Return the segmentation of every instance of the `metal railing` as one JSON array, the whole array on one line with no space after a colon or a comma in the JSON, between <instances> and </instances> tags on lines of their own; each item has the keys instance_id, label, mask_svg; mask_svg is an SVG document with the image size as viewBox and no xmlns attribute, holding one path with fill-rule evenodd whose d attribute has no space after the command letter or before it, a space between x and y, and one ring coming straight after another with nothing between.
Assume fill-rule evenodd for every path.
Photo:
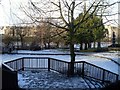
<instances>
[{"instance_id":1,"label":"metal railing","mask_svg":"<svg viewBox=\"0 0 120 90\"><path fill-rule=\"evenodd\" d=\"M36 69L47 69L48 71L53 70L65 75L70 76L70 65L71 63L69 62L56 59L47 57L25 57L21 58L14 60L6 62L4 63L6 64L12 68L17 71L21 70ZM77 62L78 61L74 62L74 74L81 75L79 76L85 77L89 77L95 79L99 81L106 82L111 83L109 82L114 82L118 80L118 74L111 72L102 68L87 62L83 61L79 61Z\"/></svg>"},{"instance_id":2,"label":"metal railing","mask_svg":"<svg viewBox=\"0 0 120 90\"><path fill-rule=\"evenodd\" d=\"M23 65L24 63L23 67L24 66L23 68L28 70L29 69L48 69L48 57L25 57L23 58L24 62Z\"/></svg>"},{"instance_id":3,"label":"metal railing","mask_svg":"<svg viewBox=\"0 0 120 90\"><path fill-rule=\"evenodd\" d=\"M86 76L103 82L108 82L108 83L117 81L118 80L118 76L120 75L117 74L112 72L105 69L92 64L84 61L78 61L80 62L75 62L75 65L74 65L76 69L75 69L78 75L80 75L84 77Z\"/></svg>"},{"instance_id":4,"label":"metal railing","mask_svg":"<svg viewBox=\"0 0 120 90\"><path fill-rule=\"evenodd\" d=\"M69 68L68 70L69 64L69 62L64 61L51 58L49 58L49 61L50 69L58 72L64 74L68 75L69 74L68 72Z\"/></svg>"},{"instance_id":5,"label":"metal railing","mask_svg":"<svg viewBox=\"0 0 120 90\"><path fill-rule=\"evenodd\" d=\"M20 58L13 60L12 60L4 63L6 64L10 67L15 71L23 70L24 68L24 58Z\"/></svg>"}]
</instances>

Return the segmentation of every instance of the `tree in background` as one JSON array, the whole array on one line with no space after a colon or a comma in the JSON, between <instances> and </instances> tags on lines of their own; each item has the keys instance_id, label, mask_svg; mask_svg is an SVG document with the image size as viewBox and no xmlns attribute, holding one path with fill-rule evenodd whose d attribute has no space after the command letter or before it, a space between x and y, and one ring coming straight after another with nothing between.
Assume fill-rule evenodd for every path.
<instances>
[{"instance_id":1,"label":"tree in background","mask_svg":"<svg viewBox=\"0 0 120 90\"><path fill-rule=\"evenodd\" d=\"M62 44L66 42L65 41L62 37L64 37L62 36L66 34L63 33L65 31L61 29L61 30L58 28L52 26L48 23L42 23L36 27L37 29L36 28L37 31L35 33L36 36L35 37L34 44L37 44L41 46L41 48L46 48L44 49L48 48L49 49L55 47L59 47L61 43ZM62 35L61 33L62 32Z\"/></svg>"},{"instance_id":2,"label":"tree in background","mask_svg":"<svg viewBox=\"0 0 120 90\"><path fill-rule=\"evenodd\" d=\"M10 45L13 44L14 38L12 36L8 35L4 35L4 38L3 36L2 40L5 45L5 46L9 48Z\"/></svg>"},{"instance_id":3,"label":"tree in background","mask_svg":"<svg viewBox=\"0 0 120 90\"><path fill-rule=\"evenodd\" d=\"M98 42L98 46L96 47L101 48L100 43L102 38L103 39L106 35L107 31L104 26L102 19L99 17L94 15L92 16L87 20L85 22L81 24L80 28L77 30L76 35L76 40L80 45L80 50L84 49L83 48L83 42L85 45L85 50L88 50L86 49L91 48L91 43L94 42L94 43ZM83 19L81 18L83 18L83 14L80 14L78 18L77 16L75 23L78 22L79 18ZM95 47L95 44L94 45Z\"/></svg>"},{"instance_id":4,"label":"tree in background","mask_svg":"<svg viewBox=\"0 0 120 90\"><path fill-rule=\"evenodd\" d=\"M52 37L52 41L56 44L56 48L61 48L59 47L64 48L66 45L65 46L66 42L66 32L62 29L54 27L53 29L53 33L54 33Z\"/></svg>"},{"instance_id":5,"label":"tree in background","mask_svg":"<svg viewBox=\"0 0 120 90\"><path fill-rule=\"evenodd\" d=\"M83 7L83 3L82 1L74 0L59 0L54 2L51 0L48 1L50 2L46 4L48 5L45 7L45 4L43 4L44 6L33 3L35 2L30 1L30 2L32 6L30 7L34 8L32 10L36 16L32 17L34 15L29 14L29 12L25 11L23 12L27 13L27 17L28 15L31 19L32 20L39 23L41 20L39 19L43 18L42 19L47 17L49 19L55 19L53 20L57 19L58 21L59 22L51 21L43 21L44 23L48 23L53 26L59 28L63 29L67 32L67 36L65 36L69 39L67 39L70 47L70 55L71 57L70 72L69 72L72 76L74 73L74 68L75 54L74 49L75 39L77 32L78 29L82 27L84 23L86 23L89 19L90 18L94 15L97 15L100 10L100 8L102 8L101 11L104 10L105 10L109 7L115 4L112 4L108 5L108 3L107 3L103 5L103 0L99 0L91 1L90 6L86 8L86 12L84 13L83 17L78 20L80 22L74 23L76 18L75 16L77 11L78 14L82 14L84 12L83 8L80 7ZM86 34L86 36L90 36L89 34L92 34L92 28L90 28L88 33L88 29L85 29L85 32L81 34ZM97 23L94 28L97 28L101 26L102 31L103 30L103 26L102 26L99 21L99 26ZM85 43L89 43L93 40L87 40L91 37L86 37L85 39ZM57 12L57 15L54 16L53 13L56 12ZM101 39L97 38L98 42L100 42ZM48 7L48 6L53 6L52 8ZM101 14L104 14L104 12L101 12ZM53 15L51 18L50 15ZM81 40L82 44L83 43L82 41L84 40ZM40 6L41 8L38 7ZM102 24L102 19L101 22ZM42 1L41 3L43 3ZM43 10L41 9L43 8ZM49 5L48 4L49 4L51 4ZM88 24L89 26L89 23Z\"/></svg>"},{"instance_id":6,"label":"tree in background","mask_svg":"<svg viewBox=\"0 0 120 90\"><path fill-rule=\"evenodd\" d=\"M26 26L26 27L19 26L14 29L16 29L16 33L18 36L20 40L21 44L21 48L25 47L24 46L24 41L25 35L26 37L29 32L29 27Z\"/></svg>"},{"instance_id":7,"label":"tree in background","mask_svg":"<svg viewBox=\"0 0 120 90\"><path fill-rule=\"evenodd\" d=\"M97 48L101 48L101 40L106 37L107 31L108 33L107 29L105 29L103 22L103 20L101 18L97 17L94 19L95 24L94 22L94 26L99 26L99 27L94 28L93 32L94 38L94 48L95 46L95 42L97 42Z\"/></svg>"},{"instance_id":8,"label":"tree in background","mask_svg":"<svg viewBox=\"0 0 120 90\"><path fill-rule=\"evenodd\" d=\"M4 51L7 52L11 53L11 51L15 49L15 43L17 40L17 38L15 34L15 27L13 26L8 26L8 28L7 26L5 30L5 34L2 38L2 42L4 43L4 48L3 53Z\"/></svg>"},{"instance_id":9,"label":"tree in background","mask_svg":"<svg viewBox=\"0 0 120 90\"><path fill-rule=\"evenodd\" d=\"M83 23L81 25L78 29L76 33L76 40L80 45L80 50L82 50L83 48L83 42L85 44L85 48L84 49L87 50L89 48L91 48L91 44L93 41L93 29L92 29L94 21L93 23L93 17L91 17ZM84 14L80 14L76 19L75 23L78 22L79 22L79 20L83 18ZM90 14L86 15L86 18L88 15Z\"/></svg>"}]
</instances>

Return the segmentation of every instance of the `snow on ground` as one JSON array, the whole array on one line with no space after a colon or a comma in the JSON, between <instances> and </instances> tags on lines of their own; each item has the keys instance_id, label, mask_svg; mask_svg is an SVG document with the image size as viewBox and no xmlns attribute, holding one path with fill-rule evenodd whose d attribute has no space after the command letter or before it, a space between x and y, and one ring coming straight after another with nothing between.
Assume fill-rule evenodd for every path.
<instances>
[{"instance_id":1,"label":"snow on ground","mask_svg":"<svg viewBox=\"0 0 120 90\"><path fill-rule=\"evenodd\" d=\"M56 49L52 50L54 49L50 49L48 50L35 51L25 50L19 50L18 53L28 53L41 54L52 54L50 53L55 54L70 54L70 52L68 51L63 50L59 49L59 50ZM118 61L118 59L120 55L120 51L115 51L117 52L104 52L100 53L86 52L88 53L82 52L74 52L77 54L88 54L92 55L105 57L110 58L114 60Z\"/></svg>"},{"instance_id":2,"label":"snow on ground","mask_svg":"<svg viewBox=\"0 0 120 90\"><path fill-rule=\"evenodd\" d=\"M116 61L120 60L120 51L115 51L117 52L107 52L97 53L91 54L93 55L105 57L110 58Z\"/></svg>"},{"instance_id":3,"label":"snow on ground","mask_svg":"<svg viewBox=\"0 0 120 90\"><path fill-rule=\"evenodd\" d=\"M90 56L81 56L83 57L79 56L76 56L76 61L86 61L93 64L106 69L115 73L118 73L118 65L117 65L111 61L107 59L98 57ZM112 66L112 67L111 68L111 66Z\"/></svg>"},{"instance_id":4,"label":"snow on ground","mask_svg":"<svg viewBox=\"0 0 120 90\"><path fill-rule=\"evenodd\" d=\"M96 65L106 69L115 73L118 73L118 69L119 67L113 62L108 59L106 59L109 58L110 58L116 61L118 61L119 57L118 59L118 54L120 53L116 52L112 52L96 53L91 52L93 53L82 53L76 52L79 54L86 54L89 56L81 55L76 55L76 61L86 61L88 62ZM49 57L57 59L66 61L70 61L70 56L68 55L26 55L10 54L2 54L4 55L0 55L1 58L2 56L2 62L4 62L12 60L23 57ZM43 54L67 54L70 52L61 50L55 50L51 49L49 50L34 51L24 50L19 50L18 53L34 53L38 54L36 53ZM107 58L103 58L97 57L94 56L98 56L107 57Z\"/></svg>"},{"instance_id":5,"label":"snow on ground","mask_svg":"<svg viewBox=\"0 0 120 90\"><path fill-rule=\"evenodd\" d=\"M117 57L117 53L113 53L109 52L107 53L83 53L82 54L86 54L89 56L83 55L76 55L76 61L86 61L88 62L96 65L106 69L115 73L118 73L118 66L113 62L106 58L94 57L97 56L102 56L111 58L115 60L119 59ZM26 55L10 54L2 54L4 55L0 55L1 58L2 56L2 62L4 62L12 60L23 57L49 57L57 59L66 61L70 61L70 56L68 55ZM42 53L47 54L49 54L47 53L52 54L62 54L69 53L68 51L54 50L50 49L52 50L45 50L37 51L21 50L17 52L20 53L37 53L41 54L39 53L44 54ZM78 53L80 54L82 53L80 53Z\"/></svg>"},{"instance_id":6,"label":"snow on ground","mask_svg":"<svg viewBox=\"0 0 120 90\"><path fill-rule=\"evenodd\" d=\"M62 53L67 54L71 53L69 52L64 50L58 49L49 49L45 50L41 50L37 51L25 50L19 50L18 53L32 53L36 54L34 53L39 54L37 53L42 54L52 54L50 53L55 54L64 54Z\"/></svg>"},{"instance_id":7,"label":"snow on ground","mask_svg":"<svg viewBox=\"0 0 120 90\"><path fill-rule=\"evenodd\" d=\"M82 88L80 89L85 88L89 88L85 82L82 78L78 76L72 77L68 77L64 75L53 72L50 72L46 70L42 70L38 71L25 71L19 72L18 77L18 84L20 88L28 88L26 89L33 88L50 88L48 89L53 88L60 88L62 89L65 88L63 89L68 88Z\"/></svg>"},{"instance_id":8,"label":"snow on ground","mask_svg":"<svg viewBox=\"0 0 120 90\"><path fill-rule=\"evenodd\" d=\"M52 88L88 88L88 87L85 82L81 77L75 77L69 78L63 75L57 73L45 71L38 71L34 72L28 71L24 71L26 72L19 72L18 75L18 83L21 88ZM115 73L118 73L118 66L113 62L106 58L94 57L97 56L101 56L108 57L115 60L117 59L117 55L119 54L113 52L111 52L103 53L81 53L86 55L76 55L76 61L86 61L88 62L96 65L111 71ZM3 64L4 62L12 60L23 57L49 57L59 59L59 60L70 61L70 56L68 55L31 55L15 54L0 54L0 56L2 59ZM50 54L66 54L70 53L68 51L54 50L49 50L35 51L21 50L17 52L20 53L29 53ZM86 56L87 54L89 56ZM79 54L81 54L80 52Z\"/></svg>"}]
</instances>

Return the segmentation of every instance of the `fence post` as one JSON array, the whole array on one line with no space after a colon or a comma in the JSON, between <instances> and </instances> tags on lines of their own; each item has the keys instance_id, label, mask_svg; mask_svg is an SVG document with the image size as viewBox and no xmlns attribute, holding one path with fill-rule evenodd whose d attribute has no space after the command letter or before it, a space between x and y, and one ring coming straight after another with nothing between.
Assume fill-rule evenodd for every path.
<instances>
[{"instance_id":1,"label":"fence post","mask_svg":"<svg viewBox=\"0 0 120 90\"><path fill-rule=\"evenodd\" d=\"M85 62L83 60L82 69L82 77L84 77L84 66Z\"/></svg>"},{"instance_id":2,"label":"fence post","mask_svg":"<svg viewBox=\"0 0 120 90\"><path fill-rule=\"evenodd\" d=\"M50 71L50 58L48 58L48 71Z\"/></svg>"},{"instance_id":3,"label":"fence post","mask_svg":"<svg viewBox=\"0 0 120 90\"><path fill-rule=\"evenodd\" d=\"M67 74L68 78L70 75L70 64L72 63L68 62L68 69Z\"/></svg>"},{"instance_id":4,"label":"fence post","mask_svg":"<svg viewBox=\"0 0 120 90\"><path fill-rule=\"evenodd\" d=\"M22 71L24 71L24 58L22 58Z\"/></svg>"},{"instance_id":5,"label":"fence post","mask_svg":"<svg viewBox=\"0 0 120 90\"><path fill-rule=\"evenodd\" d=\"M19 60L16 60L16 71L18 71L18 66L17 61Z\"/></svg>"},{"instance_id":6,"label":"fence post","mask_svg":"<svg viewBox=\"0 0 120 90\"><path fill-rule=\"evenodd\" d=\"M104 83L105 79L105 70L103 68L103 74L102 79L102 83Z\"/></svg>"},{"instance_id":7,"label":"fence post","mask_svg":"<svg viewBox=\"0 0 120 90\"><path fill-rule=\"evenodd\" d=\"M118 81L119 77L119 75L116 75L116 81Z\"/></svg>"}]
</instances>

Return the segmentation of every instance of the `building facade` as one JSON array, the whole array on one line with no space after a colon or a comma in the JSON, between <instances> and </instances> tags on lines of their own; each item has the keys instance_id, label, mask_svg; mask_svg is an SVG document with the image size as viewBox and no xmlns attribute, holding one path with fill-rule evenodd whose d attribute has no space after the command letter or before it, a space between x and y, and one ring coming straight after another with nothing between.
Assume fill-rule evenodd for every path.
<instances>
[{"instance_id":1,"label":"building facade","mask_svg":"<svg viewBox=\"0 0 120 90\"><path fill-rule=\"evenodd\" d=\"M108 25L104 27L108 30L108 33L107 38L111 41L113 37L113 32L115 35L116 41L118 39L120 35L120 30L119 32L120 29L117 27L109 25Z\"/></svg>"}]
</instances>

